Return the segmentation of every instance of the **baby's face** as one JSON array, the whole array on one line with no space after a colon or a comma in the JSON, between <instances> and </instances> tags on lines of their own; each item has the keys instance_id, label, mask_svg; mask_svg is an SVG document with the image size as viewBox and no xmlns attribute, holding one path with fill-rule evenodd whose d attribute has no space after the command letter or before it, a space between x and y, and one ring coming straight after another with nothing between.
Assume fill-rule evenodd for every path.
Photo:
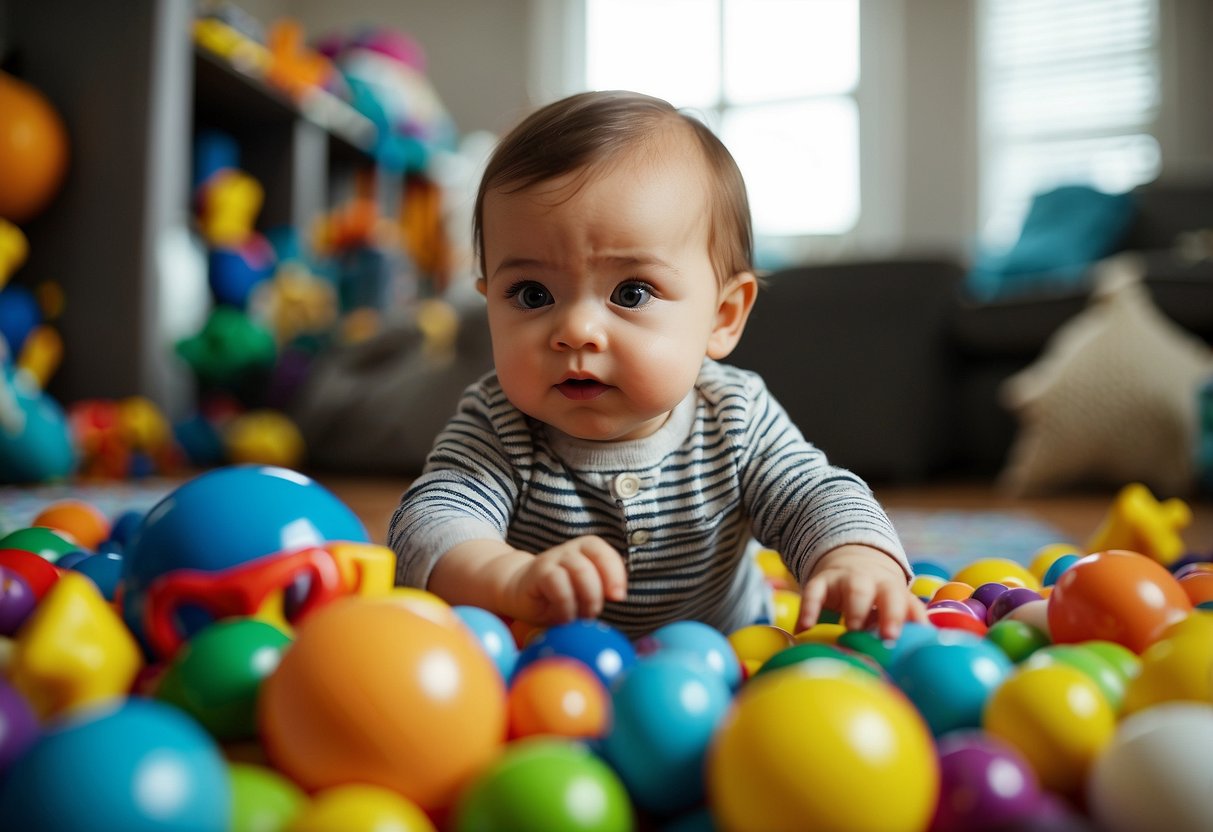
<instances>
[{"instance_id":1,"label":"baby's face","mask_svg":"<svg viewBox=\"0 0 1213 832\"><path fill-rule=\"evenodd\" d=\"M523 412L570 435L589 440L639 439L656 431L693 386L716 324L720 293L708 252L708 197L703 163L684 137L664 137L654 153L636 152L590 177L574 174L512 193L488 192L484 206L485 294L497 373L508 399Z\"/></svg>"}]
</instances>

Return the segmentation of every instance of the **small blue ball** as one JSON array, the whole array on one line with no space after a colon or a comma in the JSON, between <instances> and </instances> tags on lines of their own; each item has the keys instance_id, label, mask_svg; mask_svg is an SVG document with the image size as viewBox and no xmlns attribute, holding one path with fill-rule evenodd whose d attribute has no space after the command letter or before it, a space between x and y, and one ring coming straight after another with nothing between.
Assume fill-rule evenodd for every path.
<instances>
[{"instance_id":1,"label":"small blue ball","mask_svg":"<svg viewBox=\"0 0 1213 832\"><path fill-rule=\"evenodd\" d=\"M123 566L123 556L117 553L107 552L89 556L73 564L70 568L88 577L94 582L105 599L109 601L114 600L116 590L121 578ZM62 566L61 558L57 565Z\"/></svg>"},{"instance_id":2,"label":"small blue ball","mask_svg":"<svg viewBox=\"0 0 1213 832\"><path fill-rule=\"evenodd\" d=\"M519 652L513 635L503 620L495 614L479 607L459 605L452 608L464 623L470 628L485 651L493 661L506 683L510 681L519 656Z\"/></svg>"},{"instance_id":3,"label":"small blue ball","mask_svg":"<svg viewBox=\"0 0 1213 832\"><path fill-rule=\"evenodd\" d=\"M1063 572L1067 570L1081 558L1076 554L1066 554L1057 558L1050 566L1043 577L1041 585L1050 586L1054 585Z\"/></svg>"},{"instance_id":4,"label":"small blue ball","mask_svg":"<svg viewBox=\"0 0 1213 832\"><path fill-rule=\"evenodd\" d=\"M535 636L520 653L514 669L515 674L537 659L552 656L565 656L581 662L592 669L609 692L617 679L636 663L636 653L634 647L620 631L600 621L581 619L554 626Z\"/></svg>"},{"instance_id":5,"label":"small blue ball","mask_svg":"<svg viewBox=\"0 0 1213 832\"><path fill-rule=\"evenodd\" d=\"M946 568L937 562L926 560L916 560L911 563L911 567L915 576L929 575L938 577L946 580L950 580L951 574Z\"/></svg>"}]
</instances>

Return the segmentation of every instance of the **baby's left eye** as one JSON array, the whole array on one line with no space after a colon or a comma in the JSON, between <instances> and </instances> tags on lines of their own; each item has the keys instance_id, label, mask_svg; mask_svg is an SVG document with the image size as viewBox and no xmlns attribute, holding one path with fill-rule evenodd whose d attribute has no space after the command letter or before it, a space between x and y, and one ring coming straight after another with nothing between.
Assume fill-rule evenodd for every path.
<instances>
[{"instance_id":1,"label":"baby's left eye","mask_svg":"<svg viewBox=\"0 0 1213 832\"><path fill-rule=\"evenodd\" d=\"M615 289L611 297L611 302L626 308L635 308L647 304L652 298L652 287L642 281L630 281L622 284Z\"/></svg>"}]
</instances>

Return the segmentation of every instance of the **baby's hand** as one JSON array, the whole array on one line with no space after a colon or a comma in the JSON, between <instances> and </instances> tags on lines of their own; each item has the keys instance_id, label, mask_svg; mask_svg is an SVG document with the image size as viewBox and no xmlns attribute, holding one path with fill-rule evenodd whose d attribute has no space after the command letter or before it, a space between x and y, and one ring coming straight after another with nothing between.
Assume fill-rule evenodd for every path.
<instances>
[{"instance_id":1,"label":"baby's hand","mask_svg":"<svg viewBox=\"0 0 1213 832\"><path fill-rule=\"evenodd\" d=\"M602 611L605 601L619 601L626 597L627 576L622 556L601 538L596 536L581 536L535 555L530 563L514 575L507 588L506 605L515 617L536 624L564 623L577 618L596 618Z\"/></svg>"},{"instance_id":2,"label":"baby's hand","mask_svg":"<svg viewBox=\"0 0 1213 832\"><path fill-rule=\"evenodd\" d=\"M927 621L924 606L908 590L904 571L895 560L880 550L860 545L844 545L829 551L819 560L801 591L801 607L797 625L798 630L815 624L823 608L838 609L847 628L855 631L878 623L880 636L892 639L898 638L905 620Z\"/></svg>"}]
</instances>

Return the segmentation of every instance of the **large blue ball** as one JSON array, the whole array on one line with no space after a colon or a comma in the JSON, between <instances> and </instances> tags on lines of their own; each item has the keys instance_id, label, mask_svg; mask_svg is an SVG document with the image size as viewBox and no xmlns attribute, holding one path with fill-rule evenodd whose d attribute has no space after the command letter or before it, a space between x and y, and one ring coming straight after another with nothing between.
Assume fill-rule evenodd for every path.
<instances>
[{"instance_id":1,"label":"large blue ball","mask_svg":"<svg viewBox=\"0 0 1213 832\"><path fill-rule=\"evenodd\" d=\"M184 832L218 832L228 827L231 798L226 764L220 749L199 725L176 709L151 700L132 698L117 706L88 709L48 725L41 737L14 763L0 785L0 815L4 828L52 832L89 829L110 829L137 832L172 829Z\"/></svg>"},{"instance_id":2,"label":"large blue ball","mask_svg":"<svg viewBox=\"0 0 1213 832\"><path fill-rule=\"evenodd\" d=\"M601 740L600 751L621 777L637 805L651 812L667 815L685 811L703 802L705 795L705 756L710 743L729 706L732 695L723 678L690 654L673 651L642 658L619 682L612 694L612 724L609 733Z\"/></svg>"},{"instance_id":3,"label":"large blue ball","mask_svg":"<svg viewBox=\"0 0 1213 832\"><path fill-rule=\"evenodd\" d=\"M971 633L955 630L940 630L939 641L922 643L890 662L890 676L922 714L935 736L957 729L981 727L985 704L993 692L1011 672L1013 664L997 645Z\"/></svg>"},{"instance_id":4,"label":"large blue ball","mask_svg":"<svg viewBox=\"0 0 1213 832\"><path fill-rule=\"evenodd\" d=\"M731 690L736 690L742 682L741 664L734 649L725 635L718 630L702 622L691 620L682 620L665 625L637 641L636 645L638 653L645 655L676 651L687 653L699 660L709 669L719 674Z\"/></svg>"},{"instance_id":5,"label":"large blue ball","mask_svg":"<svg viewBox=\"0 0 1213 832\"><path fill-rule=\"evenodd\" d=\"M131 630L142 637L146 590L155 578L179 569L220 571L281 551L321 545L329 541L369 542L367 531L355 514L327 489L305 475L287 469L267 466L243 465L216 469L198 476L173 491L147 513L130 538L125 552L123 576L123 615Z\"/></svg>"}]
</instances>

